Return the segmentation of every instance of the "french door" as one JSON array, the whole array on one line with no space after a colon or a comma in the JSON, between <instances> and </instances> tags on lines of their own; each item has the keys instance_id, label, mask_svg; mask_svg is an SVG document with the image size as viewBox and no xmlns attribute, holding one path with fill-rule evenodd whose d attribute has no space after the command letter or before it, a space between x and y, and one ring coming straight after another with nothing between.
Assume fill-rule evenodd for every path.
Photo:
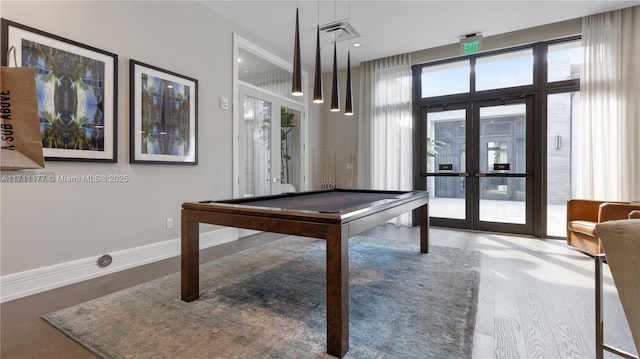
<instances>
[{"instance_id":1,"label":"french door","mask_svg":"<svg viewBox=\"0 0 640 359\"><path fill-rule=\"evenodd\" d=\"M533 96L523 96L513 100L497 99L433 106L422 106L421 111L421 184L430 194L430 215L432 225L461 228L527 234L533 234L534 198L533 133Z\"/></svg>"},{"instance_id":2,"label":"french door","mask_svg":"<svg viewBox=\"0 0 640 359\"><path fill-rule=\"evenodd\" d=\"M237 125L238 157L238 176L237 181L239 197L247 197L268 195L286 192L294 192L301 189L302 181L301 117L303 112L303 105L288 100L251 86L240 85L239 90L239 103L242 107L238 113Z\"/></svg>"}]
</instances>

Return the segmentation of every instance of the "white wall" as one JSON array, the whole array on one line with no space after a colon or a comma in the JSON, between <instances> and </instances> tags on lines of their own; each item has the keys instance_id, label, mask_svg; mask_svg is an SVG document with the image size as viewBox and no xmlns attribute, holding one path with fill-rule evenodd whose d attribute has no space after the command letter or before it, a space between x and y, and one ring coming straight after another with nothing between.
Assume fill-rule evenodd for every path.
<instances>
[{"instance_id":1,"label":"white wall","mask_svg":"<svg viewBox=\"0 0 640 359\"><path fill-rule=\"evenodd\" d=\"M358 139L359 90L360 72L360 65L352 66L351 76L352 80L353 102L354 112L354 116L345 116L344 111L346 97L346 70L340 71L338 75L339 81L340 102L341 112L330 112L331 102L332 74L328 73L323 76L324 94L324 103L320 105L313 104L320 108L322 129L320 133L321 150L330 150L335 152L336 168L336 184L338 188L353 188L357 187L357 173L353 172L353 179L351 182L351 170L347 170L347 163L350 161L351 155L357 156ZM357 159L354 164L354 171L357 171ZM343 61L346 62L346 55Z\"/></svg>"},{"instance_id":2,"label":"white wall","mask_svg":"<svg viewBox=\"0 0 640 359\"><path fill-rule=\"evenodd\" d=\"M51 273L54 269L61 272L79 261L91 262L93 275L98 269L94 264L98 256L167 243L177 250L180 233L180 210L182 202L232 197L232 111L219 109L217 101L221 96L232 100L232 36L234 32L286 59L286 55L274 51L262 40L238 27L195 1L125 1L101 2L91 1L55 2L7 1L1 2L1 16L9 20L104 50L118 55L117 118L118 162L114 164L47 161L45 171L56 171L58 175L111 174L124 174L130 177L129 183L111 184L71 183L2 183L1 190L0 271L4 300L10 283L28 280L29 274ZM129 59L134 59L199 80L198 133L198 166L129 164ZM314 135L318 130L311 127L309 150L315 151ZM174 218L174 229L166 229L166 218ZM201 232L220 228L201 225ZM120 258L114 256L113 266L117 266Z\"/></svg>"}]
</instances>

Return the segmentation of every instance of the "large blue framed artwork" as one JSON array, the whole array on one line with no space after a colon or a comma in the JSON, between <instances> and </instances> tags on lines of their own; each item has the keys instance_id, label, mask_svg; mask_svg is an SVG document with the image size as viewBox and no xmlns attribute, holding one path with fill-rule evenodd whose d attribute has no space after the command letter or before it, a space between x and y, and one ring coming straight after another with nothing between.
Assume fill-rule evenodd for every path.
<instances>
[{"instance_id":1,"label":"large blue framed artwork","mask_svg":"<svg viewBox=\"0 0 640 359\"><path fill-rule=\"evenodd\" d=\"M134 60L130 60L130 163L184 164L193 165L197 164L197 134L198 80Z\"/></svg>"},{"instance_id":2,"label":"large blue framed artwork","mask_svg":"<svg viewBox=\"0 0 640 359\"><path fill-rule=\"evenodd\" d=\"M2 19L2 64L6 66L34 67L40 127L44 155L46 160L117 162L117 84L118 58L115 54L105 51L4 19ZM14 51L8 57L7 52L11 47Z\"/></svg>"}]
</instances>

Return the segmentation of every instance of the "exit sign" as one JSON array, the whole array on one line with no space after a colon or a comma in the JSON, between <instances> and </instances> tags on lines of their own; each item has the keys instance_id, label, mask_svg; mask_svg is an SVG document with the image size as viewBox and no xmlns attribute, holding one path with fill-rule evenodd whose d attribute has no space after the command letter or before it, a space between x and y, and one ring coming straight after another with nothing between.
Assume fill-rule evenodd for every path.
<instances>
[{"instance_id":1,"label":"exit sign","mask_svg":"<svg viewBox=\"0 0 640 359\"><path fill-rule=\"evenodd\" d=\"M460 45L461 53L464 55L476 53L481 50L482 40L482 35L469 35L460 40Z\"/></svg>"}]
</instances>

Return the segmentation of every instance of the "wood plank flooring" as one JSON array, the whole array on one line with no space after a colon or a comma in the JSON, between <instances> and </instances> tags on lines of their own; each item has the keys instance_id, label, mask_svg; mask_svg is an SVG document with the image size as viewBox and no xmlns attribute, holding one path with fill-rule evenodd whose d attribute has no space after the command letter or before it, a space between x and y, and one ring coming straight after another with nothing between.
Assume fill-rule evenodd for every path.
<instances>
[{"instance_id":1,"label":"wood plank flooring","mask_svg":"<svg viewBox=\"0 0 640 359\"><path fill-rule=\"evenodd\" d=\"M473 249L483 253L478 307L473 348L473 358L595 358L594 293L594 259L566 246L564 240L547 240L482 232L461 231L432 228L430 234L431 245ZM0 357L4 359L19 358L94 358L91 354L39 318L44 314L114 292L179 270L179 258L172 259L124 271L96 279L5 303L0 306ZM633 342L609 272L605 265L605 307L604 322L606 343L636 354ZM203 251L203 261L211 260L277 239L279 235L261 234ZM376 227L362 234L382 238L418 241L418 227L411 228L388 225ZM617 358L613 354L605 353L605 358Z\"/></svg>"}]
</instances>

